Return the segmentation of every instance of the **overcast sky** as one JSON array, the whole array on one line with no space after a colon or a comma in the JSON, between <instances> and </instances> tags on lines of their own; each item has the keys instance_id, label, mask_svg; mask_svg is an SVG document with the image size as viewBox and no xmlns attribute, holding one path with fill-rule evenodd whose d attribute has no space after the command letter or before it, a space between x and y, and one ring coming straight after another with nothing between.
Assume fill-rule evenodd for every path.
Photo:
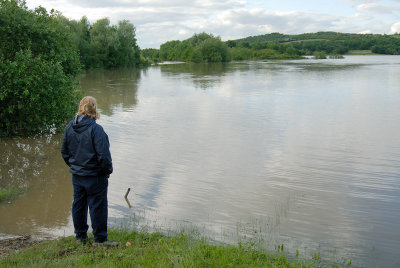
<instances>
[{"instance_id":1,"label":"overcast sky","mask_svg":"<svg viewBox=\"0 0 400 268\"><path fill-rule=\"evenodd\" d=\"M132 0L27 0L28 7L32 9L40 5L49 10L53 8L59 11L68 18L78 20L83 16L87 16L92 23L101 18L108 17L113 25L120 20L126 19L135 25L138 44L142 48L159 48L160 44L172 40L183 40L190 37L195 33L205 32L220 36L222 40L236 39L249 36L277 32L288 34L323 31L334 31L352 33L374 33L389 34L400 32L400 0L338 0L320 1L314 0L308 1L288 0Z\"/></svg>"}]
</instances>

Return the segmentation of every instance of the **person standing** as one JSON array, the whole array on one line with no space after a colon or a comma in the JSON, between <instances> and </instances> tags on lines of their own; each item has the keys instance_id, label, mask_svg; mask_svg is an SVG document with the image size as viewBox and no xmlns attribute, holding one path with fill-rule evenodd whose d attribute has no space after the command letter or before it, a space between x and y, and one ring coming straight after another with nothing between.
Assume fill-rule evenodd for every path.
<instances>
[{"instance_id":1,"label":"person standing","mask_svg":"<svg viewBox=\"0 0 400 268\"><path fill-rule=\"evenodd\" d=\"M117 246L117 243L108 241L107 233L108 203L107 199L108 179L113 170L111 154L109 148L110 146L108 137L103 128L95 121L101 116L97 110L97 104L96 99L90 96L85 96L80 102L78 111L75 117L66 127L62 142L61 154L65 162L70 168L69 170L72 174L72 180L74 195L74 200L72 206L72 215L76 240L86 244L88 238L87 233L89 227L87 223L88 207L91 220L95 245L101 244L109 246Z\"/></svg>"}]
</instances>

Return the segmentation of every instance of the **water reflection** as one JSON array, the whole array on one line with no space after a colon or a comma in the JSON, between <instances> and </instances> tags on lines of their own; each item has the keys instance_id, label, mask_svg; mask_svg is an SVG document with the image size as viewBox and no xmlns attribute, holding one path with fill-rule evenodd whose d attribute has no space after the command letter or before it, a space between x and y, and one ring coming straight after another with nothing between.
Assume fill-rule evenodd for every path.
<instances>
[{"instance_id":1,"label":"water reflection","mask_svg":"<svg viewBox=\"0 0 400 268\"><path fill-rule=\"evenodd\" d=\"M389 266L398 263L399 236L394 219L400 215L397 196L399 192L399 142L397 138L399 109L393 99L399 100L399 78L393 74L400 69L396 64L384 65L365 62L332 60L317 63L313 61L232 63L220 74L216 71L201 70L198 77L192 69L179 71L186 65L152 67L142 81L144 85L140 92L141 102L135 114L120 114L132 127L121 135L124 124L114 121L108 125L119 132L114 134L118 155L116 175L120 184L135 188L136 194L132 209L146 209L159 212L157 218L176 219L196 223L219 240L233 242L245 236L252 237L256 228L266 247L273 248L277 243L285 243L293 251L299 248L305 255L323 251L323 256L332 260L351 259L358 265ZM200 81L208 91L190 90ZM112 186L116 192L124 193L124 187ZM118 196L111 196L111 200L118 204ZM221 233L229 234L225 239Z\"/></svg>"},{"instance_id":2,"label":"water reflection","mask_svg":"<svg viewBox=\"0 0 400 268\"><path fill-rule=\"evenodd\" d=\"M31 138L0 139L0 164L1 170L0 185L3 187L18 187L23 188L24 192L10 203L4 202L0 204L0 233L39 233L45 229L54 229L68 225L72 198L72 190L70 174L66 165L60 156L60 143L61 135L53 135Z\"/></svg>"},{"instance_id":3,"label":"water reflection","mask_svg":"<svg viewBox=\"0 0 400 268\"><path fill-rule=\"evenodd\" d=\"M125 110L133 110L137 103L137 90L141 75L141 70L137 69L119 69L117 70L94 70L88 71L84 74L81 80L81 89L84 95L92 95L97 99L101 112L106 115L112 115L114 109L120 106Z\"/></svg>"},{"instance_id":4,"label":"water reflection","mask_svg":"<svg viewBox=\"0 0 400 268\"><path fill-rule=\"evenodd\" d=\"M109 135L115 170L109 181L109 206L110 220L117 222L146 210L140 217L146 224L160 223L164 229L178 221L199 226L204 232L219 241L234 243L246 238L263 240L267 249L283 242L294 255L297 248L306 258L319 251L323 258L334 260L351 259L353 264L364 266L395 267L399 265L400 233L397 228L400 212L400 153L399 127L400 75L400 57L353 57L341 60L312 61L241 62L227 64L154 66L140 72L126 71L127 79L112 71L90 71L82 80L82 86L88 93L97 97L104 116L99 121ZM43 176L50 182L54 176L52 166L64 166L58 152L60 144L46 145L45 140L31 142L16 140L9 144L16 152L3 151L2 178L19 173L25 182L33 173L29 188L37 181L40 189L45 188L37 178ZM23 148L37 148L39 156L48 160L41 161L30 153L26 156ZM70 189L70 175L60 170L58 177L65 177L65 189ZM131 209L124 198L128 187L132 189L129 198ZM71 195L66 205L60 207L69 214ZM3 172L3 165L13 172ZM65 190L59 188L60 194L65 194ZM36 219L33 213L28 217Z\"/></svg>"},{"instance_id":5,"label":"water reflection","mask_svg":"<svg viewBox=\"0 0 400 268\"><path fill-rule=\"evenodd\" d=\"M216 76L223 76L226 70L230 69L230 65L226 63L212 63L208 64L202 63L194 64L196 63L183 63L181 64L170 64L160 65L160 69L163 74L170 75L180 75L186 73L192 74L193 77Z\"/></svg>"},{"instance_id":6,"label":"water reflection","mask_svg":"<svg viewBox=\"0 0 400 268\"><path fill-rule=\"evenodd\" d=\"M190 79L195 87L205 90L210 88L221 83L222 78L230 71L230 65L226 63L213 63L207 64L201 63L197 64L193 63L184 63L180 64L172 64L160 65L160 69L163 75L168 77L177 79L185 77Z\"/></svg>"}]
</instances>

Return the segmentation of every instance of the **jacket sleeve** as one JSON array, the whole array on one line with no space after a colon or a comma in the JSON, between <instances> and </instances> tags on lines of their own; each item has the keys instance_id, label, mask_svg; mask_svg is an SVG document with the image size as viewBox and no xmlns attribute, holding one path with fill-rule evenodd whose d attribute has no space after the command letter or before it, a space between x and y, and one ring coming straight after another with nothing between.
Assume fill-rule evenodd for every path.
<instances>
[{"instance_id":1,"label":"jacket sleeve","mask_svg":"<svg viewBox=\"0 0 400 268\"><path fill-rule=\"evenodd\" d=\"M70 166L69 160L70 156L70 153L68 149L68 144L67 133L68 129L70 126L70 124L67 125L62 141L61 153L64 160L67 165Z\"/></svg>"},{"instance_id":2,"label":"jacket sleeve","mask_svg":"<svg viewBox=\"0 0 400 268\"><path fill-rule=\"evenodd\" d=\"M96 129L95 127L94 132L93 142L97 156L97 158L104 174L108 175L112 173L113 171L112 160L110 150L110 146L108 136L100 125L96 125Z\"/></svg>"}]
</instances>

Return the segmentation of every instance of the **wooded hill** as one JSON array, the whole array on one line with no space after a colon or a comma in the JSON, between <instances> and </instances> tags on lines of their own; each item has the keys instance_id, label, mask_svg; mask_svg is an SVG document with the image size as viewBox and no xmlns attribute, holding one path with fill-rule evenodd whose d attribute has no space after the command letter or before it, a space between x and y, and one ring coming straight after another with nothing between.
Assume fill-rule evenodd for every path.
<instances>
[{"instance_id":1,"label":"wooded hill","mask_svg":"<svg viewBox=\"0 0 400 268\"><path fill-rule=\"evenodd\" d=\"M382 54L399 55L400 53L400 34L389 35L383 34L358 34L331 32L318 32L316 33L308 33L292 35L277 33L246 37L241 39L227 41L228 47L243 47L254 48L266 46L269 43L277 43L283 45L287 45L291 46L295 49L300 51L302 55L310 55L317 51L325 52L328 54L345 54L352 50L371 50L372 53Z\"/></svg>"},{"instance_id":2,"label":"wooded hill","mask_svg":"<svg viewBox=\"0 0 400 268\"><path fill-rule=\"evenodd\" d=\"M152 62L169 61L200 62L208 62L238 60L292 59L297 59L306 56L312 55L316 58L325 58L328 56L332 58L341 58L343 54L356 53L353 51L363 51L363 53L377 54L400 55L400 34L389 35L375 34L356 34L332 32L317 32L292 35L278 33L274 33L256 36L252 36L235 40L221 41L219 37L204 33L196 34L192 37L186 40L180 41L176 40L167 42L161 45L159 49L145 49L141 51L143 57Z\"/></svg>"}]
</instances>

